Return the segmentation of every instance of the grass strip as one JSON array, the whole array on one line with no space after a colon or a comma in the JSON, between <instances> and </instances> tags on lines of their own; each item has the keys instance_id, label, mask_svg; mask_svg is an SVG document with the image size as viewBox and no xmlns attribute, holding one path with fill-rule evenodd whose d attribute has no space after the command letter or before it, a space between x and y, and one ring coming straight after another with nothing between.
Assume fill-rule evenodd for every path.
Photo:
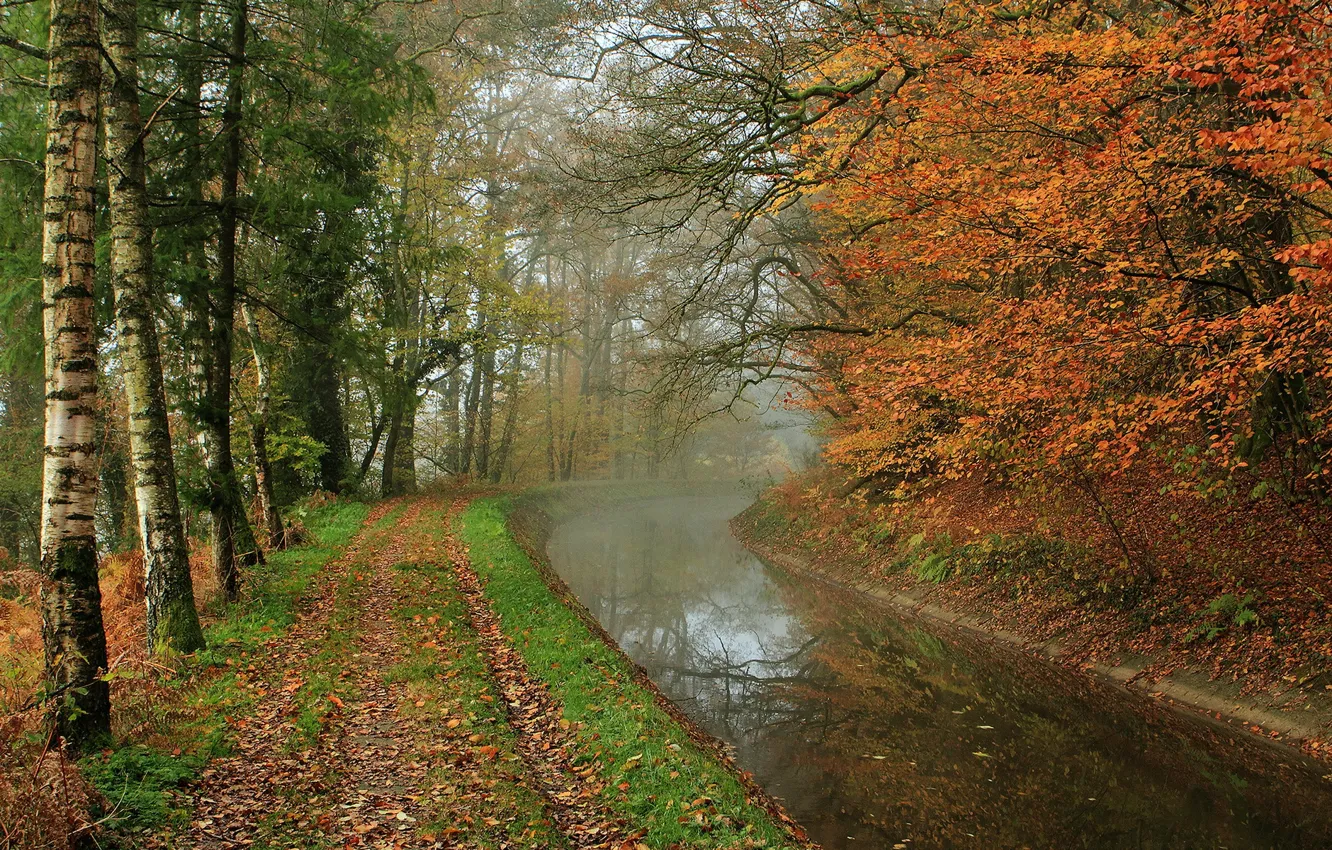
<instances>
[{"instance_id":1,"label":"grass strip","mask_svg":"<svg viewBox=\"0 0 1332 850\"><path fill-rule=\"evenodd\" d=\"M463 846L489 850L510 847L557 850L567 846L551 819L542 798L524 782L524 764L518 754L512 730L468 620L465 602L457 589L451 568L433 555L437 548L443 559L443 538L447 531L446 513L443 509L424 512L414 531L420 535L412 541L420 557L397 565L393 578L408 602L396 608L391 614L399 623L404 658L384 673L386 681L404 683L409 697L400 708L405 718L434 729L435 747L440 750L421 793L429 799L430 818L418 830Z\"/></svg>"},{"instance_id":2,"label":"grass strip","mask_svg":"<svg viewBox=\"0 0 1332 850\"><path fill-rule=\"evenodd\" d=\"M750 802L739 780L715 758L695 745L685 730L655 703L653 695L636 682L626 659L593 634L579 618L553 594L509 530L506 519L514 504L508 496L475 500L458 520L457 534L469 548L473 568L481 578L506 634L515 642L532 675L548 686L576 731L580 767L601 771L608 781L604 803L646 833L644 840L650 846L693 848L798 847L766 810Z\"/></svg>"},{"instance_id":3,"label":"grass strip","mask_svg":"<svg viewBox=\"0 0 1332 850\"><path fill-rule=\"evenodd\" d=\"M345 674L358 632L359 599L364 587L363 569L375 550L378 541L397 533L397 525L406 508L399 504L363 531L362 544L353 560L335 580L333 604L328 612L327 626L316 638L310 648L313 654L302 663L307 672L294 696L298 712L292 736L286 743L287 750L305 749L314 745L335 707L329 696L335 696L344 701L353 698L358 690L355 681L347 678Z\"/></svg>"}]
</instances>

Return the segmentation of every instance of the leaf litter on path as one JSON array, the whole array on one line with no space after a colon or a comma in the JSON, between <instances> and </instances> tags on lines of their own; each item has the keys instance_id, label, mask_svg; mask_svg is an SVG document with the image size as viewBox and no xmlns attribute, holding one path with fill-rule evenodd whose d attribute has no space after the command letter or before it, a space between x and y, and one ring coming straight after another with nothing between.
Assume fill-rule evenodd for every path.
<instances>
[{"instance_id":1,"label":"leaf litter on path","mask_svg":"<svg viewBox=\"0 0 1332 850\"><path fill-rule=\"evenodd\" d=\"M212 761L193 793L195 810L189 824L154 842L158 847L237 848L337 847L352 848L461 847L474 827L487 829L486 845L497 848L546 847L551 843L526 824L551 819L545 811L516 812L500 802L496 786L504 784L471 763L472 745L441 740L448 728L418 710L406 684L388 676L413 640L390 613L408 602L393 581L393 567L415 555L413 528L426 501L408 502L397 517L388 517L401 503L378 504L344 555L324 567L314 594L291 629L275 635L264 647L265 657L243 659L236 672L236 686L254 696L252 712L232 719L231 754ZM460 789L468 805L490 809L484 814L440 808L450 789ZM484 740L508 730L487 730Z\"/></svg>"},{"instance_id":2,"label":"leaf litter on path","mask_svg":"<svg viewBox=\"0 0 1332 850\"><path fill-rule=\"evenodd\" d=\"M471 624L480 641L486 661L500 689L510 723L517 732L518 751L547 802L558 826L572 846L582 848L634 848L642 846L631 831L602 804L600 796L606 785L597 771L574 765L572 729L546 687L531 675L523 658L503 632L495 612L483 592L480 580L471 565L466 546L451 533L446 541L447 553L467 607ZM467 499L457 499L450 512L455 517L467 503Z\"/></svg>"},{"instance_id":3,"label":"leaf litter on path","mask_svg":"<svg viewBox=\"0 0 1332 850\"><path fill-rule=\"evenodd\" d=\"M448 512L431 499L377 504L344 554L324 567L296 623L264 644L264 657L244 657L233 665L236 686L254 700L248 710L230 718L232 752L211 762L193 791L194 812L189 822L150 842L153 847L235 850L242 848L552 848L563 847L647 850L647 845L601 804L598 772L575 768L568 748L574 733L545 687L530 676L522 659L503 634L460 542L449 533L439 553L432 536L465 501L459 499ZM408 563L445 580L457 604L451 615L397 616L423 601L395 568ZM440 672L415 685L392 674L422 652L432 652ZM467 653L484 664L465 671Z\"/></svg>"}]
</instances>

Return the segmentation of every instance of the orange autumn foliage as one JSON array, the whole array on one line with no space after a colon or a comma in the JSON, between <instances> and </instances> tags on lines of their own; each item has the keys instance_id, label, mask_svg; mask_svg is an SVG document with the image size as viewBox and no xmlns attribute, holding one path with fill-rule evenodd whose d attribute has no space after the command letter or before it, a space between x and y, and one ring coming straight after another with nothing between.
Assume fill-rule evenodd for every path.
<instances>
[{"instance_id":1,"label":"orange autumn foliage","mask_svg":"<svg viewBox=\"0 0 1332 850\"><path fill-rule=\"evenodd\" d=\"M837 79L887 66L893 84L843 104L798 148L811 198L831 228L824 282L841 288L870 336L828 336L815 341L809 354L845 365L822 386L818 400L843 414L828 455L866 475L910 478L998 470L1011 476L1115 474L1149 451L1172 462L1179 483L1275 487L1285 494L1327 494L1332 465L1332 4L1228 1L1205 5L952 3L929 15L868 27L820 72Z\"/></svg>"}]
</instances>

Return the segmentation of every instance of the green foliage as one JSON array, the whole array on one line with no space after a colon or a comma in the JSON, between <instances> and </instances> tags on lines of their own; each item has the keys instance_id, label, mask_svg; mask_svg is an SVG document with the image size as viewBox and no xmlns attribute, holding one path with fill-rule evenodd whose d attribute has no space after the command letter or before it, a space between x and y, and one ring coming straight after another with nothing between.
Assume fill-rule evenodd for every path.
<instances>
[{"instance_id":1,"label":"green foliage","mask_svg":"<svg viewBox=\"0 0 1332 850\"><path fill-rule=\"evenodd\" d=\"M947 554L940 552L935 552L927 555L913 566L913 570L918 577L925 581L933 583L940 583L951 577L953 573L953 569Z\"/></svg>"},{"instance_id":2,"label":"green foliage","mask_svg":"<svg viewBox=\"0 0 1332 850\"><path fill-rule=\"evenodd\" d=\"M107 800L107 809L101 813L113 827L123 831L140 830L163 825L179 808L174 801L172 791L197 775L205 760L201 755L165 753L143 745L130 745L83 759L80 765L83 774Z\"/></svg>"},{"instance_id":3,"label":"green foliage","mask_svg":"<svg viewBox=\"0 0 1332 850\"><path fill-rule=\"evenodd\" d=\"M923 581L936 584L946 581L956 573L956 566L953 561L956 547L950 534L945 532L928 539L924 533L918 533L909 538L904 547L904 552L899 561L899 567L907 569Z\"/></svg>"},{"instance_id":4,"label":"green foliage","mask_svg":"<svg viewBox=\"0 0 1332 850\"><path fill-rule=\"evenodd\" d=\"M270 461L274 463L283 463L300 475L312 475L318 468L319 459L328 450L323 444L311 437L293 430L281 430L271 433L267 445Z\"/></svg>"},{"instance_id":5,"label":"green foliage","mask_svg":"<svg viewBox=\"0 0 1332 850\"><path fill-rule=\"evenodd\" d=\"M1064 540L1033 534L1006 536L998 534L990 534L975 542L962 547L959 554L971 572L1042 577L1059 575L1070 576L1080 575L1079 566L1089 562L1090 553L1083 548Z\"/></svg>"},{"instance_id":6,"label":"green foliage","mask_svg":"<svg viewBox=\"0 0 1332 850\"><path fill-rule=\"evenodd\" d=\"M18 76L40 81L47 71L43 61L6 49L0 100L0 543L12 558L35 562L40 506L40 469L42 438L42 410L41 229L44 171L46 90L42 87L10 84L8 80ZM32 43L45 44L49 3L16 4L3 10L4 33Z\"/></svg>"},{"instance_id":7,"label":"green foliage","mask_svg":"<svg viewBox=\"0 0 1332 850\"><path fill-rule=\"evenodd\" d=\"M1133 607L1143 590L1141 578L1126 569L1104 569L1090 549L1069 541L1032 534L1006 536L992 533L977 541L958 546L946 531L931 538L919 532L907 540L898 561L899 568L909 571L922 581L937 584L956 577L991 576L1012 577L1015 587L1032 580L1044 584L1053 592L1062 591L1078 602L1124 609Z\"/></svg>"},{"instance_id":8,"label":"green foliage","mask_svg":"<svg viewBox=\"0 0 1332 850\"><path fill-rule=\"evenodd\" d=\"M42 80L47 70L43 61L6 49L3 76L5 80L0 98L0 320L0 372L40 370L41 343L40 304L41 279L40 262L41 211L44 184L45 118L47 92L44 87L8 84L9 79L21 75L33 80ZM47 38L49 4L32 3L6 6L3 17L5 33L32 43L44 44Z\"/></svg>"},{"instance_id":9,"label":"green foliage","mask_svg":"<svg viewBox=\"0 0 1332 850\"><path fill-rule=\"evenodd\" d=\"M224 618L210 627L208 635L209 650L204 653L206 659L218 664L237 652L256 650L272 637L272 631L287 627L294 619L296 602L305 592L318 571L345 547L364 521L369 509L363 502L332 502L305 513L305 522L314 540L311 545L271 553L265 565L253 567L250 573L251 594L244 602L229 609Z\"/></svg>"},{"instance_id":10,"label":"green foliage","mask_svg":"<svg viewBox=\"0 0 1332 850\"><path fill-rule=\"evenodd\" d=\"M1186 638L1187 642L1203 641L1210 642L1233 630L1244 629L1256 625L1260 619L1256 607L1256 595L1251 592L1241 597L1233 593L1225 593L1211 600L1198 616L1201 622L1190 630Z\"/></svg>"},{"instance_id":11,"label":"green foliage","mask_svg":"<svg viewBox=\"0 0 1332 850\"><path fill-rule=\"evenodd\" d=\"M8 551L10 558L36 563L37 533L40 509L42 432L40 412L24 411L23 421L7 423L0 427L0 545Z\"/></svg>"}]
</instances>

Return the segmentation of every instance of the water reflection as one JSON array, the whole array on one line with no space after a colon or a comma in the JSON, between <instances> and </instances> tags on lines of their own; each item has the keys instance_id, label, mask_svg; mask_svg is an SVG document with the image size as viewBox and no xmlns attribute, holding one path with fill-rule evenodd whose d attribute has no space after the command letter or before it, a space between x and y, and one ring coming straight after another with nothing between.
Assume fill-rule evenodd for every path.
<instances>
[{"instance_id":1,"label":"water reflection","mask_svg":"<svg viewBox=\"0 0 1332 850\"><path fill-rule=\"evenodd\" d=\"M1147 701L936 625L888 613L858 597L773 574L731 537L725 521L746 505L737 498L659 499L606 515L579 517L557 528L548 546L553 565L626 651L696 720L735 748L738 759L828 848L1274 848L1332 847L1332 784L1321 778L1327 767L1158 707Z\"/></svg>"}]
</instances>

